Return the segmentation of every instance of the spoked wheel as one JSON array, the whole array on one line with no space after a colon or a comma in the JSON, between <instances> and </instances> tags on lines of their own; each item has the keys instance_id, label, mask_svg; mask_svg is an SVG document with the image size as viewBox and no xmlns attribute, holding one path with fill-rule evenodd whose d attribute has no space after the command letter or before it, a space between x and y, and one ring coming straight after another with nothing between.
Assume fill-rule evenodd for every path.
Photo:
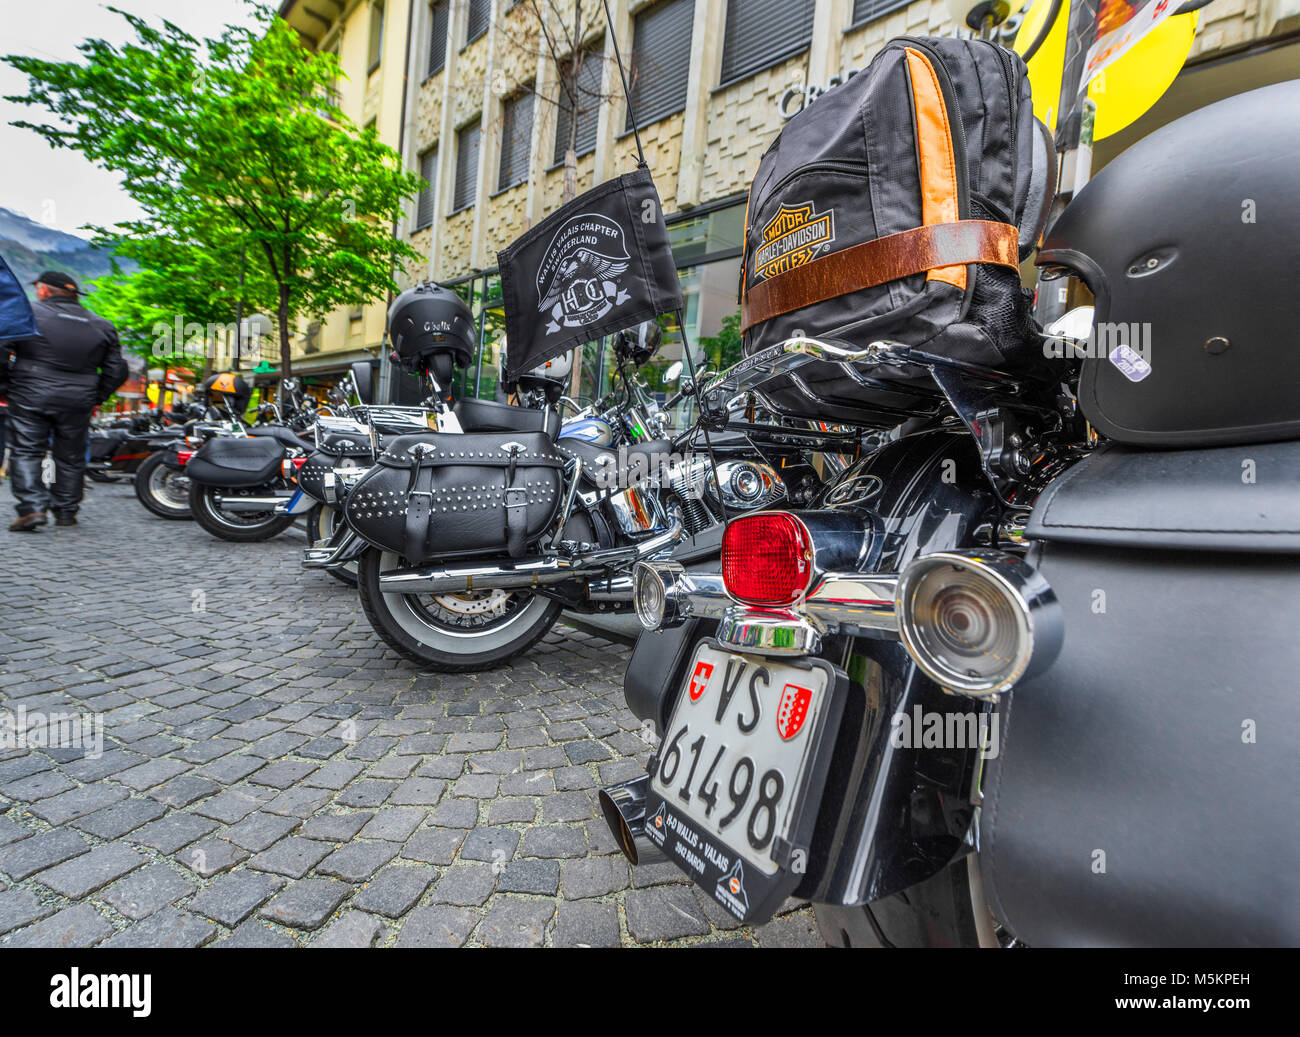
<instances>
[{"instance_id":1,"label":"spoked wheel","mask_svg":"<svg viewBox=\"0 0 1300 1037\"><path fill-rule=\"evenodd\" d=\"M489 590L450 595L384 594L379 589L379 573L401 567L398 555L369 548L359 557L358 586L361 604L374 630L400 655L424 667L443 672L463 672L489 669L530 648L551 629L562 609L559 602L532 592Z\"/></svg>"},{"instance_id":2,"label":"spoked wheel","mask_svg":"<svg viewBox=\"0 0 1300 1037\"><path fill-rule=\"evenodd\" d=\"M814 912L822 938L829 946L852 947L969 947L998 948L1011 942L997 927L986 903L976 854L970 853L931 877L899 893L859 907L848 907L814 904Z\"/></svg>"},{"instance_id":3,"label":"spoked wheel","mask_svg":"<svg viewBox=\"0 0 1300 1037\"><path fill-rule=\"evenodd\" d=\"M214 537L233 542L254 542L267 540L281 533L293 524L295 516L277 514L272 510L253 512L240 512L225 510L217 503L217 497L254 496L267 496L273 491L269 486L249 489L229 489L213 487L191 482L189 490L189 504L195 522Z\"/></svg>"},{"instance_id":4,"label":"spoked wheel","mask_svg":"<svg viewBox=\"0 0 1300 1037\"><path fill-rule=\"evenodd\" d=\"M306 522L309 546L315 546L329 542L342 523L342 519L338 509L318 502L307 515ZM352 561L343 566L326 570L329 574L347 585L356 587L358 562Z\"/></svg>"},{"instance_id":5,"label":"spoked wheel","mask_svg":"<svg viewBox=\"0 0 1300 1037\"><path fill-rule=\"evenodd\" d=\"M181 472L175 471L163 464L164 452L160 451L152 454L141 463L134 476L134 489L139 500L150 512L162 518L172 520L189 520L192 516L189 501L190 480Z\"/></svg>"}]
</instances>

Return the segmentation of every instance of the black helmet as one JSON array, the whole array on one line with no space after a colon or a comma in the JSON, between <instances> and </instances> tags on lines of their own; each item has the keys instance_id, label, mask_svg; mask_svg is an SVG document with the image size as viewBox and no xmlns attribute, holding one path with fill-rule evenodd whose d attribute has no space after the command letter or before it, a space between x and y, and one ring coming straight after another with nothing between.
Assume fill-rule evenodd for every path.
<instances>
[{"instance_id":1,"label":"black helmet","mask_svg":"<svg viewBox=\"0 0 1300 1037\"><path fill-rule=\"evenodd\" d=\"M638 367L648 362L658 350L662 342L662 330L658 322L652 319L620 332L616 335L615 346L616 352Z\"/></svg>"},{"instance_id":2,"label":"black helmet","mask_svg":"<svg viewBox=\"0 0 1300 1037\"><path fill-rule=\"evenodd\" d=\"M432 357L449 354L455 366L466 367L473 358L477 341L475 325L468 305L454 292L431 282L425 282L401 293L393 303L388 314L388 329L395 359L408 370L419 371L429 368Z\"/></svg>"},{"instance_id":3,"label":"black helmet","mask_svg":"<svg viewBox=\"0 0 1300 1037\"><path fill-rule=\"evenodd\" d=\"M1294 162L1300 151L1300 79L1237 94L1185 116L1142 139L1101 170L1072 201L1048 231L1037 260L1040 266L1064 268L1082 278L1096 297L1094 338L1082 364L1079 391L1080 410L1100 432L1118 441L1156 447L1190 447L1274 440L1300 435L1300 364L1295 357L1295 330L1300 324L1300 301L1292 262L1300 232L1300 181Z\"/></svg>"}]
</instances>

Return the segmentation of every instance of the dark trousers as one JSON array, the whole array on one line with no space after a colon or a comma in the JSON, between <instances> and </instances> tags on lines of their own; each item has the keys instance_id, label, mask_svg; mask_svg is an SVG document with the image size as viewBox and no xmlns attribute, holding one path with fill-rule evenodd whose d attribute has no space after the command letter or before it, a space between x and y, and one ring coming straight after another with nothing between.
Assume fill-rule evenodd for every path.
<instances>
[{"instance_id":1,"label":"dark trousers","mask_svg":"<svg viewBox=\"0 0 1300 1037\"><path fill-rule=\"evenodd\" d=\"M8 433L11 440L11 485L19 515L52 510L58 515L75 515L82 500L86 450L91 413L87 410L34 410L10 402L8 419ZM42 481L42 461L51 442L56 472L54 484L47 490Z\"/></svg>"}]
</instances>

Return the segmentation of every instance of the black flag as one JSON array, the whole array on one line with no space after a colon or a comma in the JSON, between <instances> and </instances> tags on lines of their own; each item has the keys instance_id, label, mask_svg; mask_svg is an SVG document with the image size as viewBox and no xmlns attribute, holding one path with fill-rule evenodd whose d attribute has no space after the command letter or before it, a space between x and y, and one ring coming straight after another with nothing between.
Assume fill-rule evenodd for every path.
<instances>
[{"instance_id":1,"label":"black flag","mask_svg":"<svg viewBox=\"0 0 1300 1037\"><path fill-rule=\"evenodd\" d=\"M683 307L683 300L668 239L661 203L648 169L643 168L600 185L564 206L498 253L506 317L508 347L506 381L515 382L520 374L574 347Z\"/></svg>"}]
</instances>

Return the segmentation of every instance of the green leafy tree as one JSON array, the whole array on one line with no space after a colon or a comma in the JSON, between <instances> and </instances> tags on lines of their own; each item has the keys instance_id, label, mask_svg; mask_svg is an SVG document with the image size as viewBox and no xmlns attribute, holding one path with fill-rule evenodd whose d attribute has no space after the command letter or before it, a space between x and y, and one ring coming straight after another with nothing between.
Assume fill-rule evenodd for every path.
<instances>
[{"instance_id":1,"label":"green leafy tree","mask_svg":"<svg viewBox=\"0 0 1300 1037\"><path fill-rule=\"evenodd\" d=\"M719 332L716 336L701 337L698 342L717 370L722 370L743 359L741 320L741 313L737 312L723 318Z\"/></svg>"},{"instance_id":2,"label":"green leafy tree","mask_svg":"<svg viewBox=\"0 0 1300 1037\"><path fill-rule=\"evenodd\" d=\"M9 100L45 108L57 118L51 123L19 122L57 147L71 147L123 177L124 186L145 212L142 218L103 234L121 240L176 242L191 262L186 278L203 273L217 300L231 302L241 252L247 254L250 296L268 286L279 332L282 378L291 374L290 335L301 318L321 318L337 306L378 297L396 288L391 274L398 263L421 257L390 232L404 200L417 192L423 181L402 169L399 157L370 130L362 132L331 102L332 88L340 73L335 57L306 48L290 25L265 10L265 32L230 26L218 38L200 41L166 20L158 29L136 16L113 9L130 23L137 40L120 48L98 39L80 44L81 62L52 62L14 54L3 59L29 76L29 93ZM229 273L213 281L214 267Z\"/></svg>"}]
</instances>

